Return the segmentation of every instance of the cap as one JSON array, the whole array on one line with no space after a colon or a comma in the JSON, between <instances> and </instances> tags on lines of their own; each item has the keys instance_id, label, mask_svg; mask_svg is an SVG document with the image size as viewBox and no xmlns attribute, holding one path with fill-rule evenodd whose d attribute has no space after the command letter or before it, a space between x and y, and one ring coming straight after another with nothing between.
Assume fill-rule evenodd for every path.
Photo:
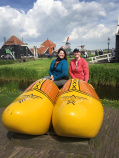
<instances>
[{"instance_id":1,"label":"cap","mask_svg":"<svg viewBox=\"0 0 119 158\"><path fill-rule=\"evenodd\" d=\"M72 51L75 52L80 52L79 49L76 48Z\"/></svg>"}]
</instances>

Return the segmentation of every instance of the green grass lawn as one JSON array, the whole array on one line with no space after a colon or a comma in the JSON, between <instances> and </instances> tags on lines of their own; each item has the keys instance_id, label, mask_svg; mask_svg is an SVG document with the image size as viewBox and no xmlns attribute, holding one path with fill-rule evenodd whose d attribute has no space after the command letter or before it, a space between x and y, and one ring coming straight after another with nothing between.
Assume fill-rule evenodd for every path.
<instances>
[{"instance_id":1,"label":"green grass lawn","mask_svg":"<svg viewBox=\"0 0 119 158\"><path fill-rule=\"evenodd\" d=\"M113 100L101 99L101 102L103 106L109 106L110 107L119 109L119 101L117 100Z\"/></svg>"},{"instance_id":2,"label":"green grass lawn","mask_svg":"<svg viewBox=\"0 0 119 158\"><path fill-rule=\"evenodd\" d=\"M6 107L14 101L21 93L21 91L20 93L19 91L14 93L10 92L0 92L0 107Z\"/></svg>"},{"instance_id":3,"label":"green grass lawn","mask_svg":"<svg viewBox=\"0 0 119 158\"><path fill-rule=\"evenodd\" d=\"M0 68L5 67L9 67L17 69L18 68L23 68L26 69L24 68L30 69L34 69L38 71L38 74L40 74L42 70L43 71L45 69L49 69L49 65L50 65L53 59L38 59L34 61L24 62L22 63L16 62L13 64L4 65L0 65Z\"/></svg>"}]
</instances>

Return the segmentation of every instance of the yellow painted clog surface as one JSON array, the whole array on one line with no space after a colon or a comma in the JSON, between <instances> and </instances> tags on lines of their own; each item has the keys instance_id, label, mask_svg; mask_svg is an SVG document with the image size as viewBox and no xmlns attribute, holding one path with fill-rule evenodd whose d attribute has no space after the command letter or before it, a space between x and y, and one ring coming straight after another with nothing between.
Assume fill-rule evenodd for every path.
<instances>
[{"instance_id":1,"label":"yellow painted clog surface","mask_svg":"<svg viewBox=\"0 0 119 158\"><path fill-rule=\"evenodd\" d=\"M46 133L49 129L51 123L51 119L55 101L57 97L59 91L56 85L51 81L47 79L40 79L32 84L32 85L12 103L5 109L2 115L2 121L4 126L9 130L21 133L35 135L40 135Z\"/></svg>"},{"instance_id":2,"label":"yellow painted clog surface","mask_svg":"<svg viewBox=\"0 0 119 158\"><path fill-rule=\"evenodd\" d=\"M63 87L57 100L54 108L52 120L54 129L57 135L61 136L76 137L87 138L91 138L96 136L101 126L103 119L103 108L99 98L96 93L93 87L89 84L81 80L76 79L72 79L67 81Z\"/></svg>"}]
</instances>

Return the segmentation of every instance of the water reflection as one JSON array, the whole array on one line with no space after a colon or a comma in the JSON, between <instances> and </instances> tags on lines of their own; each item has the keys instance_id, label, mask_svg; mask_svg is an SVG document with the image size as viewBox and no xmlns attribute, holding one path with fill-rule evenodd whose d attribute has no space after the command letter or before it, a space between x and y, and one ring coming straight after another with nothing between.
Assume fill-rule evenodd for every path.
<instances>
[{"instance_id":1,"label":"water reflection","mask_svg":"<svg viewBox=\"0 0 119 158\"><path fill-rule=\"evenodd\" d=\"M114 86L116 87L110 86L94 86L95 90L97 93L100 99L104 99L115 100L119 100L119 86Z\"/></svg>"}]
</instances>

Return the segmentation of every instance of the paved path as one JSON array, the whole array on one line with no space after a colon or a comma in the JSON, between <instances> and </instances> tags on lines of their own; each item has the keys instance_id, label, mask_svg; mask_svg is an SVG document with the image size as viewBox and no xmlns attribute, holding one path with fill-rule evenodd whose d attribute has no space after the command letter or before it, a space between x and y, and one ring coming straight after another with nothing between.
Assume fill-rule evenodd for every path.
<instances>
[{"instance_id":1,"label":"paved path","mask_svg":"<svg viewBox=\"0 0 119 158\"><path fill-rule=\"evenodd\" d=\"M56 136L54 136L50 133L42 136L33 137L35 136L22 135L14 133L10 131L7 131L3 126L1 120L1 116L4 109L5 108L0 108L0 158L119 158L119 109L115 109L108 107L104 106L104 118L102 126L98 134L95 138L89 140L81 139L77 139L73 140L69 138L64 139Z\"/></svg>"}]
</instances>

